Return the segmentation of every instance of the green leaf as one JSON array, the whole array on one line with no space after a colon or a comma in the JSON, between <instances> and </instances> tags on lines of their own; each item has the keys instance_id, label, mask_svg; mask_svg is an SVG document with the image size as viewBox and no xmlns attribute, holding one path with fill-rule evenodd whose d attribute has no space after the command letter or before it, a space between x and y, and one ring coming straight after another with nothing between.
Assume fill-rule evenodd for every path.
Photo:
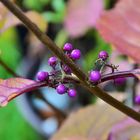
<instances>
[{"instance_id":1,"label":"green leaf","mask_svg":"<svg viewBox=\"0 0 140 140\"><path fill-rule=\"evenodd\" d=\"M48 12L44 12L42 15L45 20L49 23L51 22L52 23L61 23L63 20L63 16L64 18L63 13L57 13L49 11Z\"/></svg>"},{"instance_id":2,"label":"green leaf","mask_svg":"<svg viewBox=\"0 0 140 140\"><path fill-rule=\"evenodd\" d=\"M51 1L49 0L24 0L23 2L23 6L27 7L26 8L38 11L42 11L45 5L46 5Z\"/></svg>"},{"instance_id":3,"label":"green leaf","mask_svg":"<svg viewBox=\"0 0 140 140\"><path fill-rule=\"evenodd\" d=\"M23 118L19 112L18 111L16 107L14 102L11 102L8 107L2 108L0 110L0 136L2 140L10 140L8 139L15 140L27 140L25 139L32 140L41 140L41 138L39 136Z\"/></svg>"},{"instance_id":4,"label":"green leaf","mask_svg":"<svg viewBox=\"0 0 140 140\"><path fill-rule=\"evenodd\" d=\"M60 12L60 11L64 11L65 7L65 3L64 0L52 0L52 7L53 7L55 11Z\"/></svg>"}]
</instances>

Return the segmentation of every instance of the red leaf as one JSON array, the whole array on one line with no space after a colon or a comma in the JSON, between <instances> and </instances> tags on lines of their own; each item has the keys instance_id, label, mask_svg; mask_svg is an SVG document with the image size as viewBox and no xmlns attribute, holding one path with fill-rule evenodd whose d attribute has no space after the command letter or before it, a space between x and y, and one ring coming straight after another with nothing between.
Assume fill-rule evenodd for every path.
<instances>
[{"instance_id":1,"label":"red leaf","mask_svg":"<svg viewBox=\"0 0 140 140\"><path fill-rule=\"evenodd\" d=\"M139 10L140 4L140 0L131 0L122 0L120 1L119 1L114 9L108 11L104 11L97 25L97 28L103 37L107 42L111 43L121 52L129 56L139 63L140 61L140 39L140 13L140 8Z\"/></svg>"},{"instance_id":2,"label":"red leaf","mask_svg":"<svg viewBox=\"0 0 140 140\"><path fill-rule=\"evenodd\" d=\"M71 0L68 2L68 6L65 18L65 27L69 34L74 37L80 36L84 34L89 28L94 27L95 27L96 22L100 15L102 10L103 10L103 0Z\"/></svg>"},{"instance_id":3,"label":"red leaf","mask_svg":"<svg viewBox=\"0 0 140 140\"><path fill-rule=\"evenodd\" d=\"M23 93L33 90L42 86L43 84L44 83L35 82L35 81L22 78L11 78L6 80L0 79L0 106L6 106L9 101L18 96L22 94Z\"/></svg>"}]
</instances>

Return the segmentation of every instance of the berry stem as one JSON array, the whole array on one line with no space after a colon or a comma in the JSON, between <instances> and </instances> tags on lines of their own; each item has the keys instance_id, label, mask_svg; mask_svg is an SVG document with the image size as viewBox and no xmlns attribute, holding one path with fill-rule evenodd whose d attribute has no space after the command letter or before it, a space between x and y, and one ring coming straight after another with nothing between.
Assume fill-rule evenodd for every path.
<instances>
[{"instance_id":1,"label":"berry stem","mask_svg":"<svg viewBox=\"0 0 140 140\"><path fill-rule=\"evenodd\" d=\"M111 68L112 72L113 73L114 73L115 69L116 71L119 66L116 66L112 64L105 64L105 66L106 66L110 68Z\"/></svg>"},{"instance_id":2,"label":"berry stem","mask_svg":"<svg viewBox=\"0 0 140 140\"><path fill-rule=\"evenodd\" d=\"M136 71L137 70L132 70L128 71L123 71L111 73L103 75L102 76L100 83L110 80L112 80L118 78L131 77L136 77L135 73L136 74L137 74Z\"/></svg>"},{"instance_id":3,"label":"berry stem","mask_svg":"<svg viewBox=\"0 0 140 140\"><path fill-rule=\"evenodd\" d=\"M82 71L81 70L78 66L76 66L72 60L68 58L60 48L44 33L27 17L24 14L17 6L10 1L8 0L0 0L13 14L17 17L33 32L36 37L50 49L59 59L61 59L63 63L68 65L71 69L74 74L79 78L83 86L87 88L91 93L97 96L106 102L119 110L127 115L140 122L140 114L132 109L124 105L120 102L115 99L106 93L96 86L94 87L88 82L88 78L86 74Z\"/></svg>"}]
</instances>

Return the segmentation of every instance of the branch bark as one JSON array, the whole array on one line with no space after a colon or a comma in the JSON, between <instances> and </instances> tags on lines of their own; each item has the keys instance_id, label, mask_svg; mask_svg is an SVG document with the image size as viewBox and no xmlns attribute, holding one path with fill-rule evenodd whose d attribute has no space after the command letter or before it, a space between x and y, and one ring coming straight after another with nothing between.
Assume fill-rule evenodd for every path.
<instances>
[{"instance_id":1,"label":"branch bark","mask_svg":"<svg viewBox=\"0 0 140 140\"><path fill-rule=\"evenodd\" d=\"M19 8L14 4L8 0L0 0L13 14L17 17L33 32L36 37L50 49L62 62L66 64L71 68L73 73L78 77L83 86L87 88L91 93L97 96L106 102L119 110L127 115L140 122L140 114L132 109L124 105L120 102L115 99L106 93L96 86L97 87L93 87L88 81L88 78L86 74L77 66L75 65L73 61L70 60L56 44L44 33L32 22L31 21L30 19L26 17L20 8Z\"/></svg>"}]
</instances>

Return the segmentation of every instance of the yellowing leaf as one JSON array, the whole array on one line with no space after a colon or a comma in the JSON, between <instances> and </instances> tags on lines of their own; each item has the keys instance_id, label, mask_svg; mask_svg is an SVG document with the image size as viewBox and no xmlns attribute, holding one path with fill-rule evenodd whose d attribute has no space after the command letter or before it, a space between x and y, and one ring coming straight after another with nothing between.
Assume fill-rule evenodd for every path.
<instances>
[{"instance_id":1,"label":"yellowing leaf","mask_svg":"<svg viewBox=\"0 0 140 140\"><path fill-rule=\"evenodd\" d=\"M34 11L30 11L26 13L27 16L30 20L31 18L31 21L35 23L42 31L46 31L47 27L47 24L43 17L44 16L40 16L42 15Z\"/></svg>"},{"instance_id":2,"label":"yellowing leaf","mask_svg":"<svg viewBox=\"0 0 140 140\"><path fill-rule=\"evenodd\" d=\"M136 121L128 117L119 111L113 108L112 106L103 104L104 105L91 105L71 114L68 119L64 122L62 126L58 131L52 138L51 140L76 140L77 137L77 140L119 140L130 139L134 140L136 139L133 139L134 137L138 139L135 140L138 140L140 139L140 134L139 132L140 128L140 124Z\"/></svg>"}]
</instances>

